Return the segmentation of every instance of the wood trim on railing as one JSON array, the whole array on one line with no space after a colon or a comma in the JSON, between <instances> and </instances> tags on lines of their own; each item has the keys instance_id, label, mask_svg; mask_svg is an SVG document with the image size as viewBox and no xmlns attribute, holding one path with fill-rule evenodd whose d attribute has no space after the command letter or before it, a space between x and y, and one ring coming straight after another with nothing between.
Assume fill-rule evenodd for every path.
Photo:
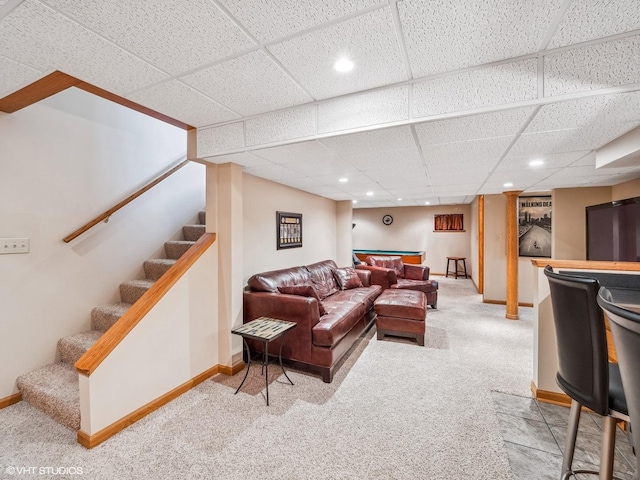
<instances>
[{"instance_id":1,"label":"wood trim on railing","mask_svg":"<svg viewBox=\"0 0 640 480\"><path fill-rule=\"evenodd\" d=\"M108 218L117 211L168 177L183 167L191 161L187 159L163 174L128 197L113 207L92 220L69 235L62 240L67 243L73 240L94 226Z\"/></svg>"},{"instance_id":2,"label":"wood trim on railing","mask_svg":"<svg viewBox=\"0 0 640 480\"><path fill-rule=\"evenodd\" d=\"M532 259L531 261L534 266L543 268L549 265L553 268L573 268L578 269L601 270L637 271L640 271L640 262L625 262L603 261L564 260L540 259Z\"/></svg>"},{"instance_id":3,"label":"wood trim on railing","mask_svg":"<svg viewBox=\"0 0 640 480\"><path fill-rule=\"evenodd\" d=\"M152 285L125 313L74 365L79 373L90 376L102 362L142 319L161 299L169 290L187 271L195 262L214 242L216 238L216 233L206 233L177 260L175 264Z\"/></svg>"},{"instance_id":4,"label":"wood trim on railing","mask_svg":"<svg viewBox=\"0 0 640 480\"><path fill-rule=\"evenodd\" d=\"M112 93L60 71L55 71L50 74L5 97L0 99L0 112L13 113L19 110L67 89L71 87L75 87L162 121L188 131L196 129L195 127L134 102L118 95Z\"/></svg>"}]
</instances>

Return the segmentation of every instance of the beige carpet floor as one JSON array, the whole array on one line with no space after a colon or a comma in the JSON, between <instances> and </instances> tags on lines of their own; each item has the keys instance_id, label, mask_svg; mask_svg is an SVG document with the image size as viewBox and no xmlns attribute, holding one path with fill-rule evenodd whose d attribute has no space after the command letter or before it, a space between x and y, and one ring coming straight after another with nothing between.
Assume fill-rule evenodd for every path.
<instances>
[{"instance_id":1,"label":"beige carpet floor","mask_svg":"<svg viewBox=\"0 0 640 480\"><path fill-rule=\"evenodd\" d=\"M319 377L289 370L294 387L281 382L281 372L274 365L270 370L270 407L266 407L261 391L265 385L259 367L253 366L248 382L237 396L233 394L243 375L217 375L90 451L76 443L75 434L24 402L0 410L0 478L174 479L479 479L496 480L513 478L490 391L494 390L529 397L532 374L532 309L522 308L520 321L505 320L505 306L483 304L470 280L440 278L438 310L428 310L425 347L419 347L413 340L390 338L377 341L374 328L356 345L335 376L333 384L324 384ZM11 474L11 467L81 467L83 475Z\"/></svg>"}]
</instances>

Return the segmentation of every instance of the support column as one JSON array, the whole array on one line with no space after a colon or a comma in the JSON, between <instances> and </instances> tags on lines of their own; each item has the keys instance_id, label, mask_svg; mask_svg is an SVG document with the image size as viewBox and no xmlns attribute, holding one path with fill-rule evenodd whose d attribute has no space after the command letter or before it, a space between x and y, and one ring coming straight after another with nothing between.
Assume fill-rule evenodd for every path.
<instances>
[{"instance_id":1,"label":"support column","mask_svg":"<svg viewBox=\"0 0 640 480\"><path fill-rule=\"evenodd\" d=\"M352 258L353 252L352 247L353 243L352 224L353 217L352 214L352 201L349 200L345 201L336 201L336 262L339 267L346 267L352 265Z\"/></svg>"},{"instance_id":2,"label":"support column","mask_svg":"<svg viewBox=\"0 0 640 480\"><path fill-rule=\"evenodd\" d=\"M507 280L506 303L506 319L516 320L519 318L518 313L518 225L517 212L518 198L522 191L508 191L503 193L507 198L507 230L506 234L507 246Z\"/></svg>"},{"instance_id":3,"label":"support column","mask_svg":"<svg viewBox=\"0 0 640 480\"><path fill-rule=\"evenodd\" d=\"M215 210L215 216L218 251L218 334L219 364L226 367L233 367L242 361L242 343L241 338L230 333L231 328L242 325L243 257L243 188L242 167L232 163L216 165L216 168L207 179L208 186L207 191L209 195L209 188L215 189L215 205L211 205L210 197L207 198L207 232L211 227L209 216L210 210Z\"/></svg>"}]
</instances>

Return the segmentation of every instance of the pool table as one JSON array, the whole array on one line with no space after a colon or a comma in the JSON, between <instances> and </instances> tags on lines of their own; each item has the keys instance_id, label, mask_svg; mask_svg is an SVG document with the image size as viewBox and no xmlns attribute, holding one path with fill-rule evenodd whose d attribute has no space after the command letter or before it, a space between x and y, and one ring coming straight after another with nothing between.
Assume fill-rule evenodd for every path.
<instances>
[{"instance_id":1,"label":"pool table","mask_svg":"<svg viewBox=\"0 0 640 480\"><path fill-rule=\"evenodd\" d=\"M425 251L411 251L389 250L368 250L354 249L353 251L360 260L364 262L367 256L372 255L397 256L401 256L403 263L410 264L420 264L424 263Z\"/></svg>"}]
</instances>

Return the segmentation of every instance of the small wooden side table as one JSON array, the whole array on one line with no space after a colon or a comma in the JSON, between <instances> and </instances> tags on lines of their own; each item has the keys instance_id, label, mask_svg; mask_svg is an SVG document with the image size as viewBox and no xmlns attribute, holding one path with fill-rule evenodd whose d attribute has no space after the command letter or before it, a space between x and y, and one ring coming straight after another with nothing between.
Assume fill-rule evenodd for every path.
<instances>
[{"instance_id":1,"label":"small wooden side table","mask_svg":"<svg viewBox=\"0 0 640 480\"><path fill-rule=\"evenodd\" d=\"M450 273L454 274L456 279L464 273L464 278L468 278L466 267L466 257L459 257L447 256L447 264L446 277L448 277ZM449 268L451 261L454 261L455 271L450 272ZM461 262L463 270L461 272L459 266L460 262Z\"/></svg>"},{"instance_id":2,"label":"small wooden side table","mask_svg":"<svg viewBox=\"0 0 640 480\"><path fill-rule=\"evenodd\" d=\"M287 331L297 326L296 322L292 322L266 317L260 317L230 331L231 333L239 335L243 338L244 344L247 350L247 356L248 360L246 373L241 383L233 395L237 394L244 383L248 375L251 363L251 353L246 339L249 338L263 342L263 353L262 366L265 371L266 403L269 407L268 356L268 344L272 341L280 337L285 335ZM284 369L281 356L284 339L281 343L278 358L283 373L291 385L294 385Z\"/></svg>"}]
</instances>

